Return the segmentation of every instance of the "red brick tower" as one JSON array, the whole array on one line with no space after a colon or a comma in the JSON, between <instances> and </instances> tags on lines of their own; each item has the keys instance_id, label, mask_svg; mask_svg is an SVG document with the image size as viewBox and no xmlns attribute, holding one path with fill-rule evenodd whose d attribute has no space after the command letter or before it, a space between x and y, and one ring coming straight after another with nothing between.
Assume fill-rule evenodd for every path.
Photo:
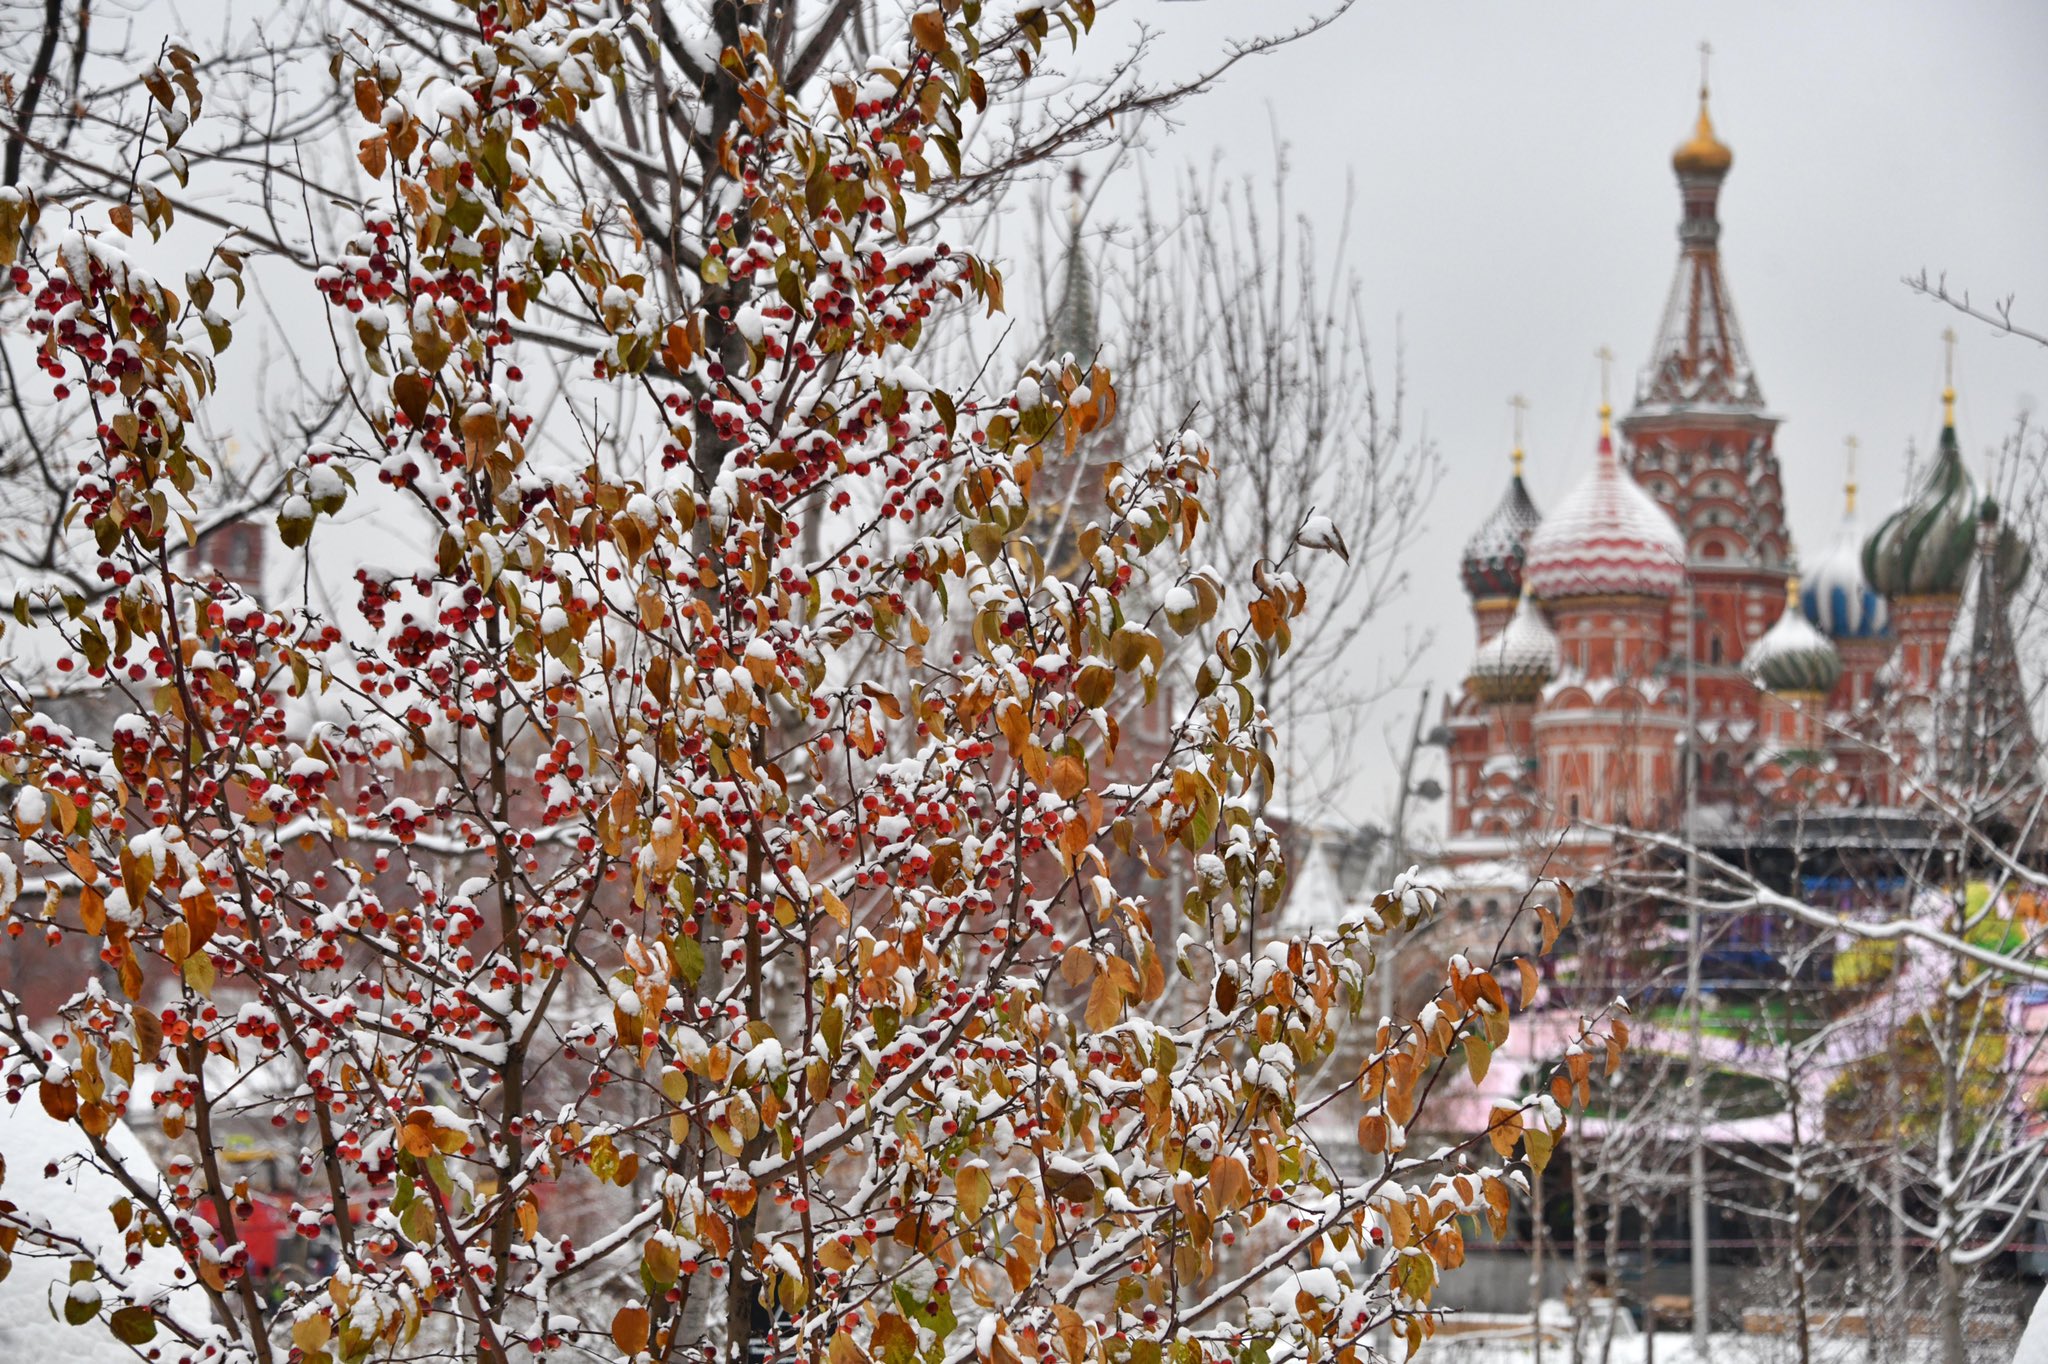
<instances>
[{"instance_id":1,"label":"red brick tower","mask_svg":"<svg viewBox=\"0 0 2048 1364\"><path fill-rule=\"evenodd\" d=\"M1713 131L1703 82L1696 131L1672 156L1683 207L1678 269L1650 359L1639 380L1634 407L1621 423L1630 471L1681 528L1696 598L1695 621L1690 640L1683 618L1672 619L1673 650L1681 658L1689 646L1697 663L1703 801L1734 801L1757 716L1757 693L1741 672L1740 660L1779 616L1792 555L1773 440L1777 419L1768 413L1735 316L1719 258L1718 196L1734 156Z\"/></svg>"},{"instance_id":2,"label":"red brick tower","mask_svg":"<svg viewBox=\"0 0 2048 1364\"><path fill-rule=\"evenodd\" d=\"M1669 615L1684 586L1684 541L1668 516L1618 464L1609 427L1609 408L1602 404L1600 440L1591 472L1550 514L1530 540L1523 587L1547 609L1558 642L1559 664L1531 723L1546 811L1559 826L1586 822L1654 827L1668 822L1670 797L1679 787L1675 763L1683 710L1667 674Z\"/></svg>"}]
</instances>

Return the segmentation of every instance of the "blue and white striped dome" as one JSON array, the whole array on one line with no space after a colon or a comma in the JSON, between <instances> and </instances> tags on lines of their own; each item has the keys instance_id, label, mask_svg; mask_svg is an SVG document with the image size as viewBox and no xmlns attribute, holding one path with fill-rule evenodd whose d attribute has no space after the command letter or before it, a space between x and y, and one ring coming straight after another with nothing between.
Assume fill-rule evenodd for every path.
<instances>
[{"instance_id":1,"label":"blue and white striped dome","mask_svg":"<svg viewBox=\"0 0 2048 1364\"><path fill-rule=\"evenodd\" d=\"M1801 608L1806 619L1833 640L1856 640L1882 638L1889 630L1888 606L1884 598L1870 585L1863 571L1861 533L1853 515L1845 517L1838 541L1802 580Z\"/></svg>"}]
</instances>

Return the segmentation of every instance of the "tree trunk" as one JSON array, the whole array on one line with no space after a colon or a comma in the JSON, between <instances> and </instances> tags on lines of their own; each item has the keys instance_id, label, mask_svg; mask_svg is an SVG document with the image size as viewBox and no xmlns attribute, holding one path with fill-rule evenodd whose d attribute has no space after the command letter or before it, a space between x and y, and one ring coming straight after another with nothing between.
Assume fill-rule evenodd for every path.
<instances>
[{"instance_id":1,"label":"tree trunk","mask_svg":"<svg viewBox=\"0 0 2048 1364\"><path fill-rule=\"evenodd\" d=\"M1967 1347L1964 1318L1964 1289L1962 1273L1954 1258L1954 1252L1960 1248L1949 1244L1945 1236L1938 1252L1938 1316L1943 1364L1967 1364Z\"/></svg>"},{"instance_id":2,"label":"tree trunk","mask_svg":"<svg viewBox=\"0 0 2048 1364\"><path fill-rule=\"evenodd\" d=\"M1655 1364L1655 1338L1657 1323L1654 1303L1655 1295L1654 1275L1655 1235L1659 1209L1654 1205L1643 1210L1640 1236L1642 1256L1641 1287L1643 1299L1644 1364Z\"/></svg>"},{"instance_id":3,"label":"tree trunk","mask_svg":"<svg viewBox=\"0 0 2048 1364\"><path fill-rule=\"evenodd\" d=\"M1532 1364L1543 1364L1543 1340L1541 1328L1540 1307L1543 1294L1543 1255L1545 1224L1543 1209L1542 1175L1531 1171L1531 1213L1532 1217L1530 1251L1529 1302L1531 1321Z\"/></svg>"},{"instance_id":4,"label":"tree trunk","mask_svg":"<svg viewBox=\"0 0 2048 1364\"><path fill-rule=\"evenodd\" d=\"M1792 1082L1789 1109L1791 1128L1792 1295L1796 1326L1796 1345L1799 1364L1812 1364L1812 1351L1808 1280L1806 1179L1804 1167L1804 1150L1797 1076Z\"/></svg>"},{"instance_id":5,"label":"tree trunk","mask_svg":"<svg viewBox=\"0 0 2048 1364\"><path fill-rule=\"evenodd\" d=\"M1572 1318L1571 1353L1572 1364L1584 1364L1586 1335L1590 1308L1590 1231L1582 1152L1576 1149L1571 1153L1570 1178L1573 1225Z\"/></svg>"},{"instance_id":6,"label":"tree trunk","mask_svg":"<svg viewBox=\"0 0 2048 1364\"><path fill-rule=\"evenodd\" d=\"M1603 1250L1603 1275L1609 1296L1607 1313L1599 1351L1599 1364L1609 1364L1621 1299L1617 1266L1620 1257L1621 1225L1620 1209L1611 1189L1605 1208L1606 1217Z\"/></svg>"},{"instance_id":7,"label":"tree trunk","mask_svg":"<svg viewBox=\"0 0 2048 1364\"><path fill-rule=\"evenodd\" d=\"M1893 1362L1904 1360L1910 1331L1910 1320L1913 1304L1907 1274L1906 1226L1903 1218L1904 1176L1900 1148L1905 1138L1897 1058L1887 1070L1887 1098L1891 1128L1885 1159L1888 1197L1887 1217L1889 1221L1889 1280L1885 1300L1888 1307L1883 1335L1886 1358Z\"/></svg>"}]
</instances>

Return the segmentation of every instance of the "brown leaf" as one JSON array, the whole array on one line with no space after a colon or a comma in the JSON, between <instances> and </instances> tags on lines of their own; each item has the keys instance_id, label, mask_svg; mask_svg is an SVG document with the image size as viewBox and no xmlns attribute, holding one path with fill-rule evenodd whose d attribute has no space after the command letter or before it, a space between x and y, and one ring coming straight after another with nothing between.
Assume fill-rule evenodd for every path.
<instances>
[{"instance_id":1,"label":"brown leaf","mask_svg":"<svg viewBox=\"0 0 2048 1364\"><path fill-rule=\"evenodd\" d=\"M1250 1180L1243 1163L1233 1156L1222 1155L1211 1163L1204 1194L1213 1214L1242 1206L1249 1194Z\"/></svg>"},{"instance_id":2,"label":"brown leaf","mask_svg":"<svg viewBox=\"0 0 2048 1364\"><path fill-rule=\"evenodd\" d=\"M937 8L933 7L921 10L912 16L910 23L911 33L915 47L919 50L936 53L948 50L949 45L944 18Z\"/></svg>"},{"instance_id":3,"label":"brown leaf","mask_svg":"<svg viewBox=\"0 0 2048 1364\"><path fill-rule=\"evenodd\" d=\"M353 91L356 108L366 122L381 123L383 108L383 98L377 82L366 75L356 78Z\"/></svg>"},{"instance_id":4,"label":"brown leaf","mask_svg":"<svg viewBox=\"0 0 2048 1364\"><path fill-rule=\"evenodd\" d=\"M401 410L415 426L421 424L425 419L432 391L430 381L416 370L407 370L396 377L392 384L393 398Z\"/></svg>"},{"instance_id":5,"label":"brown leaf","mask_svg":"<svg viewBox=\"0 0 2048 1364\"><path fill-rule=\"evenodd\" d=\"M80 892L80 915L82 924L88 933L98 936L104 933L106 922L105 901L100 892L89 885Z\"/></svg>"},{"instance_id":6,"label":"brown leaf","mask_svg":"<svg viewBox=\"0 0 2048 1364\"><path fill-rule=\"evenodd\" d=\"M1070 861L1079 857L1088 847L1092 834L1092 829L1086 818L1077 816L1066 824L1061 834L1059 843L1062 851Z\"/></svg>"},{"instance_id":7,"label":"brown leaf","mask_svg":"<svg viewBox=\"0 0 2048 1364\"><path fill-rule=\"evenodd\" d=\"M1053 1308L1062 1349L1071 1364L1079 1364L1088 1357L1087 1332L1082 1318L1073 1308L1056 1303Z\"/></svg>"},{"instance_id":8,"label":"brown leaf","mask_svg":"<svg viewBox=\"0 0 2048 1364\"><path fill-rule=\"evenodd\" d=\"M1483 1036L1472 1035L1465 1037L1463 1051L1469 1075L1475 1086L1483 1080L1489 1069L1492 1050Z\"/></svg>"},{"instance_id":9,"label":"brown leaf","mask_svg":"<svg viewBox=\"0 0 2048 1364\"><path fill-rule=\"evenodd\" d=\"M152 1010L138 1006L131 1010L138 1054L143 1061L154 1063L162 1045L163 1037L161 1020Z\"/></svg>"},{"instance_id":10,"label":"brown leaf","mask_svg":"<svg viewBox=\"0 0 2048 1364\"><path fill-rule=\"evenodd\" d=\"M884 1312L875 1325L870 1342L872 1353L885 1364L907 1364L917 1355L917 1337L915 1331L904 1318L893 1312Z\"/></svg>"},{"instance_id":11,"label":"brown leaf","mask_svg":"<svg viewBox=\"0 0 2048 1364\"><path fill-rule=\"evenodd\" d=\"M39 1085L39 1096L44 1110L53 1118L61 1122L71 1120L78 1113L78 1095L75 1086L67 1082L59 1084L44 1079Z\"/></svg>"},{"instance_id":12,"label":"brown leaf","mask_svg":"<svg viewBox=\"0 0 2048 1364\"><path fill-rule=\"evenodd\" d=\"M970 1221L978 1220L986 1207L992 1191L986 1166L978 1164L962 1167L955 1177L956 1198L960 1208Z\"/></svg>"},{"instance_id":13,"label":"brown leaf","mask_svg":"<svg viewBox=\"0 0 2048 1364\"><path fill-rule=\"evenodd\" d=\"M1051 777L1054 790L1063 800L1073 800L1087 785L1087 774L1081 762L1072 756L1062 755L1051 764Z\"/></svg>"},{"instance_id":14,"label":"brown leaf","mask_svg":"<svg viewBox=\"0 0 2048 1364\"><path fill-rule=\"evenodd\" d=\"M398 1141L402 1151L424 1160L436 1154L435 1130L431 1115L422 1109L416 1109L401 1123L398 1133Z\"/></svg>"},{"instance_id":15,"label":"brown leaf","mask_svg":"<svg viewBox=\"0 0 2048 1364\"><path fill-rule=\"evenodd\" d=\"M1095 978L1084 1013L1084 1022L1090 1031L1099 1032L1111 1027L1121 1015L1123 1004L1123 994L1109 974L1105 973Z\"/></svg>"},{"instance_id":16,"label":"brown leaf","mask_svg":"<svg viewBox=\"0 0 2048 1364\"><path fill-rule=\"evenodd\" d=\"M1510 1207L1510 1194L1505 1182L1496 1176L1487 1176L1482 1183L1482 1192L1488 1207L1488 1216L1494 1238L1498 1241L1507 1235Z\"/></svg>"},{"instance_id":17,"label":"brown leaf","mask_svg":"<svg viewBox=\"0 0 2048 1364\"><path fill-rule=\"evenodd\" d=\"M627 1306L619 1309L615 1315L611 1327L611 1337L616 1347L627 1355L639 1354L648 1344L650 1319L646 1309L639 1306Z\"/></svg>"},{"instance_id":18,"label":"brown leaf","mask_svg":"<svg viewBox=\"0 0 2048 1364\"><path fill-rule=\"evenodd\" d=\"M481 466L486 456L494 450L500 435L500 426L496 414L486 409L466 412L461 419L460 428L464 443L466 457L473 467Z\"/></svg>"},{"instance_id":19,"label":"brown leaf","mask_svg":"<svg viewBox=\"0 0 2048 1364\"><path fill-rule=\"evenodd\" d=\"M1495 1105L1490 1112L1488 1123L1488 1136L1496 1152L1504 1158L1512 1155L1515 1145L1523 1130L1523 1123L1519 1110Z\"/></svg>"}]
</instances>

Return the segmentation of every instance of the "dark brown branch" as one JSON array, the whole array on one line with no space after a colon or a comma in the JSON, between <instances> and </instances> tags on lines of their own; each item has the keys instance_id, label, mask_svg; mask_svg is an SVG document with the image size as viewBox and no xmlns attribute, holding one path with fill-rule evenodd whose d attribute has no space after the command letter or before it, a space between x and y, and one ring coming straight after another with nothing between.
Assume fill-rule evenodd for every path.
<instances>
[{"instance_id":1,"label":"dark brown branch","mask_svg":"<svg viewBox=\"0 0 2048 1364\"><path fill-rule=\"evenodd\" d=\"M53 62L62 20L62 0L45 0L43 28L37 50L12 122L13 128L8 137L5 152L4 167L0 167L0 182L11 187L17 184L23 153L28 144L29 131Z\"/></svg>"}]
</instances>

